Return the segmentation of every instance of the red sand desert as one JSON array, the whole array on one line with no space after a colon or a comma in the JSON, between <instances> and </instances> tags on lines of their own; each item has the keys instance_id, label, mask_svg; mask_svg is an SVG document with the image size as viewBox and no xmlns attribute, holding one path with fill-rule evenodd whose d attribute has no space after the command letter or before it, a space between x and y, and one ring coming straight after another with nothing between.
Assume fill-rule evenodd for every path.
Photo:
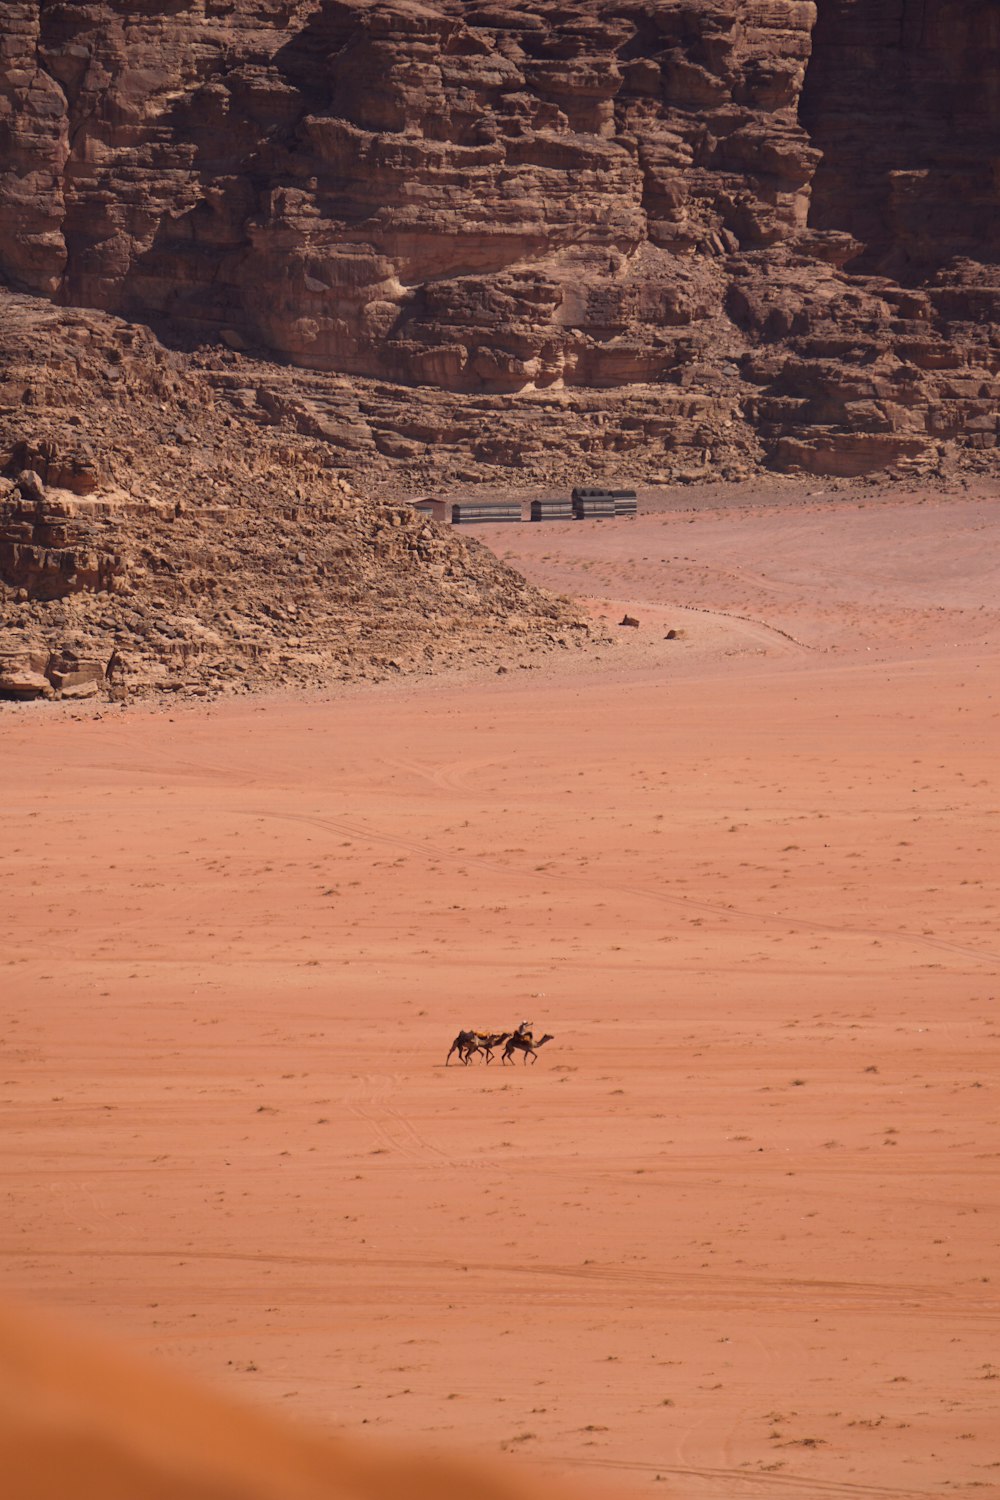
<instances>
[{"instance_id":1,"label":"red sand desert","mask_svg":"<svg viewBox=\"0 0 1000 1500\"><path fill-rule=\"evenodd\" d=\"M990 498L781 493L742 504L709 492L648 504L636 522L511 527L484 538L549 587L587 597L595 615L641 619L582 657L557 652L539 669L369 688L314 702L279 699L91 712L17 708L3 718L5 996L0 1034L4 1292L73 1311L218 1389L345 1433L539 1461L554 1474L679 1497L939 1495L1000 1489L998 976L996 755L1000 709L1000 514ZM555 1036L533 1064L442 1066L457 1029L513 1026L526 1017Z\"/></svg>"}]
</instances>

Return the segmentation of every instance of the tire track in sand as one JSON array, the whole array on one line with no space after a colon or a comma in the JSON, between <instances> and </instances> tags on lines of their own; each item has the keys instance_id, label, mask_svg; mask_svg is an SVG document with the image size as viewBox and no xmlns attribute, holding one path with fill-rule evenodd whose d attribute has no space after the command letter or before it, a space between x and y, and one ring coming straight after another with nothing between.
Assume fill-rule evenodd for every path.
<instances>
[{"instance_id":1,"label":"tire track in sand","mask_svg":"<svg viewBox=\"0 0 1000 1500\"><path fill-rule=\"evenodd\" d=\"M811 932L885 939L911 943L957 954L977 962L1000 964L1000 953L904 930L824 922L791 914L756 912L727 904L677 896L643 887L605 882L601 890L648 899L683 910L697 911L728 918L736 917L766 927L773 927L775 918L785 926ZM434 861L443 861L463 867L472 866L513 878L540 883L556 882L578 888L590 889L590 880L549 870L541 875L529 869L503 865L485 858L456 852L397 834L382 834L364 826L344 820L263 808L243 808L244 816L305 823L335 833L397 849L406 849Z\"/></svg>"},{"instance_id":2,"label":"tire track in sand","mask_svg":"<svg viewBox=\"0 0 1000 1500\"><path fill-rule=\"evenodd\" d=\"M727 1487L723 1493L728 1497L740 1494L796 1494L807 1500L814 1496L842 1497L846 1500L915 1500L938 1495L940 1491L867 1484L750 1470L741 1468L684 1465L639 1461L604 1459L552 1454L549 1460L571 1467L593 1468L722 1481Z\"/></svg>"},{"instance_id":3,"label":"tire track in sand","mask_svg":"<svg viewBox=\"0 0 1000 1500\"><path fill-rule=\"evenodd\" d=\"M410 1119L401 1113L390 1101L390 1095L400 1082L399 1075L366 1075L361 1084L358 1097L350 1090L343 1101L353 1115L371 1127L383 1147L414 1162L456 1164L455 1159L444 1149L435 1145L419 1132Z\"/></svg>"},{"instance_id":4,"label":"tire track in sand","mask_svg":"<svg viewBox=\"0 0 1000 1500\"><path fill-rule=\"evenodd\" d=\"M684 1272L638 1272L625 1268L480 1261L426 1257L346 1256L234 1250L205 1250L189 1247L145 1249L87 1247L31 1249L30 1261L79 1257L172 1261L176 1264L210 1262L299 1268L425 1273L442 1282L442 1294L451 1295L455 1274L477 1275L494 1284L502 1279L554 1283L550 1297L559 1283L584 1283L589 1289L584 1295L592 1302L594 1289L602 1284L617 1294L626 1286L637 1300L645 1292L652 1306L662 1307L666 1296L673 1308L700 1311L707 1306L736 1310L766 1306L780 1311L805 1306L823 1311L910 1314L919 1308L951 1319L963 1316L990 1323L1000 1318L1000 1300L985 1302L971 1291L965 1298L941 1288L897 1283L831 1282L786 1278L715 1276ZM23 1246L0 1246L0 1255L15 1261L29 1256ZM545 1289L530 1285L530 1296L544 1301ZM503 1295L514 1295L516 1286Z\"/></svg>"}]
</instances>

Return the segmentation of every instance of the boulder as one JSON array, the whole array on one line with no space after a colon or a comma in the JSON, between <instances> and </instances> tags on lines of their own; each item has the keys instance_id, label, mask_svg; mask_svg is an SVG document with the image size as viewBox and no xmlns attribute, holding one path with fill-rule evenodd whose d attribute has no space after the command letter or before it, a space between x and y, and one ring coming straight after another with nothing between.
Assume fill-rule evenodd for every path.
<instances>
[{"instance_id":1,"label":"boulder","mask_svg":"<svg viewBox=\"0 0 1000 1500\"><path fill-rule=\"evenodd\" d=\"M41 503L44 499L45 491L43 483L39 475L33 470L25 469L18 474L16 480L17 489L24 500Z\"/></svg>"},{"instance_id":2,"label":"boulder","mask_svg":"<svg viewBox=\"0 0 1000 1500\"><path fill-rule=\"evenodd\" d=\"M52 686L61 698L83 698L95 696L108 682L104 663L94 657L79 653L71 648L64 647L52 655L48 663L47 675Z\"/></svg>"},{"instance_id":3,"label":"boulder","mask_svg":"<svg viewBox=\"0 0 1000 1500\"><path fill-rule=\"evenodd\" d=\"M46 674L49 657L49 651L28 646L0 646L0 697L28 700L54 697L54 689Z\"/></svg>"}]
</instances>

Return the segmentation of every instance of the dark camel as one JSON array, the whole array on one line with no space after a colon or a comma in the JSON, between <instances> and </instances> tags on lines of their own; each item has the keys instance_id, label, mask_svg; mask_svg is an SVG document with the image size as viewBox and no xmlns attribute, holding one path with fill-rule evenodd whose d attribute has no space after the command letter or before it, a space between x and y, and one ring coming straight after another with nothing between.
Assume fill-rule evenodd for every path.
<instances>
[{"instance_id":1,"label":"dark camel","mask_svg":"<svg viewBox=\"0 0 1000 1500\"><path fill-rule=\"evenodd\" d=\"M515 1051L520 1050L523 1055L522 1060L525 1064L530 1054L533 1065L537 1060L537 1050L555 1037L550 1034L544 1034L536 1043L529 1034L519 1036L515 1033L508 1039L502 1055L502 1063L506 1063L513 1055Z\"/></svg>"},{"instance_id":2,"label":"dark camel","mask_svg":"<svg viewBox=\"0 0 1000 1500\"><path fill-rule=\"evenodd\" d=\"M509 1039L511 1033L480 1033L476 1032L473 1045L466 1049L466 1061L478 1052L483 1054L488 1065L493 1058L494 1054L492 1049Z\"/></svg>"},{"instance_id":3,"label":"dark camel","mask_svg":"<svg viewBox=\"0 0 1000 1500\"><path fill-rule=\"evenodd\" d=\"M465 1053L467 1048L471 1047L475 1040L475 1031L464 1031L459 1032L452 1044L446 1058L446 1067L452 1054L457 1051L461 1060L466 1062Z\"/></svg>"},{"instance_id":4,"label":"dark camel","mask_svg":"<svg viewBox=\"0 0 1000 1500\"><path fill-rule=\"evenodd\" d=\"M464 1065L468 1065L471 1056L481 1053L487 1064L493 1059L493 1049L510 1037L511 1033L482 1033L469 1030L459 1032L447 1054L446 1067L453 1052L457 1051Z\"/></svg>"}]
</instances>

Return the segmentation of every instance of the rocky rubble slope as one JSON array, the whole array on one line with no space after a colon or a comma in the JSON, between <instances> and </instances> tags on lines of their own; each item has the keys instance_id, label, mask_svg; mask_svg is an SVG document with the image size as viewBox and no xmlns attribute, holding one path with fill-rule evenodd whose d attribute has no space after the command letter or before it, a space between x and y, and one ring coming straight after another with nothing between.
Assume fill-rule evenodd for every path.
<instances>
[{"instance_id":1,"label":"rocky rubble slope","mask_svg":"<svg viewBox=\"0 0 1000 1500\"><path fill-rule=\"evenodd\" d=\"M567 607L533 589L480 546L423 520L409 506L357 497L321 443L261 428L215 388L211 372L161 345L148 330L95 311L63 312L37 299L7 296L0 303L0 697L112 697L123 700L155 690L206 693L278 685L309 687L467 663L528 662L536 652L570 648L586 638L588 630Z\"/></svg>"},{"instance_id":2,"label":"rocky rubble slope","mask_svg":"<svg viewBox=\"0 0 1000 1500\"><path fill-rule=\"evenodd\" d=\"M995 0L434 0L179 0L169 5L110 0L70 4L7 0L0 66L0 272L19 289L145 321L193 348L208 340L251 353L253 370L232 388L258 421L287 424L332 449L343 463L423 482L463 483L515 471L555 478L583 464L595 472L675 475L707 467L737 476L753 466L844 475L991 462L997 439L1000 291L995 251L1000 189L994 169L1000 28Z\"/></svg>"}]
</instances>

